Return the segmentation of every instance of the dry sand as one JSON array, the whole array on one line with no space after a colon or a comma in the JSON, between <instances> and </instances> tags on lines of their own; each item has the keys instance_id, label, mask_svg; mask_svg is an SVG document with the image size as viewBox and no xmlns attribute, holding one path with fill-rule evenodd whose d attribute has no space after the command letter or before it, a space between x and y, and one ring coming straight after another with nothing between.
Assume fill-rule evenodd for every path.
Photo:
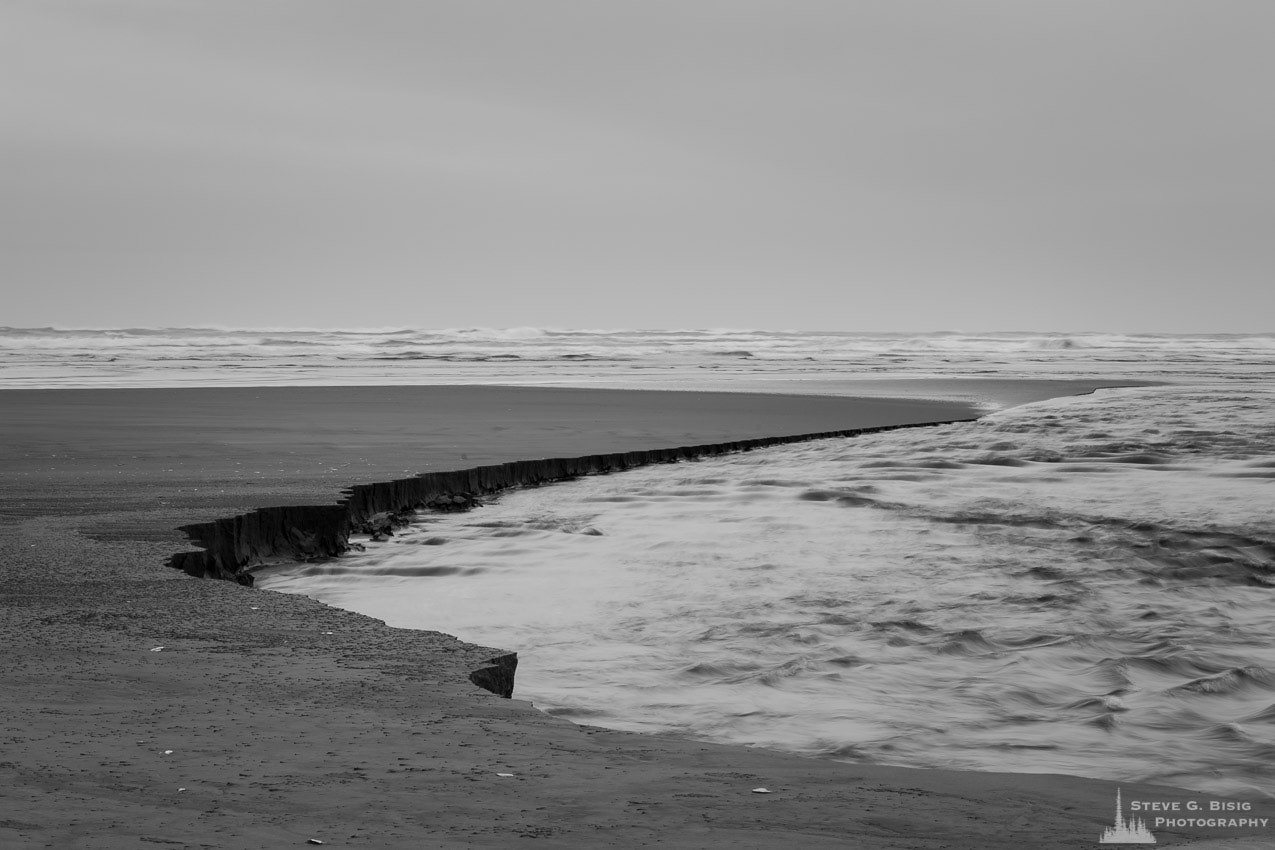
<instances>
[{"instance_id":1,"label":"dry sand","mask_svg":"<svg viewBox=\"0 0 1275 850\"><path fill-rule=\"evenodd\" d=\"M333 502L341 486L499 461L638 449L969 416L960 403L757 395L478 387L0 391L0 638L4 643L0 685L0 848L264 848L307 843L372 848L489 847L717 847L1013 848L1089 847L1112 819L1115 784L1071 777L929 771L850 764L578 726L475 688L467 675L495 653L437 633L403 630L301 598L188 577L164 565L171 553L188 547L175 527L268 505ZM1246 831L1158 831L1161 845L1259 847L1216 840ZM1007 398L1041 397L1088 389L1078 384L1004 383ZM1185 802L1205 795L1125 784L1124 797Z\"/></svg>"}]
</instances>

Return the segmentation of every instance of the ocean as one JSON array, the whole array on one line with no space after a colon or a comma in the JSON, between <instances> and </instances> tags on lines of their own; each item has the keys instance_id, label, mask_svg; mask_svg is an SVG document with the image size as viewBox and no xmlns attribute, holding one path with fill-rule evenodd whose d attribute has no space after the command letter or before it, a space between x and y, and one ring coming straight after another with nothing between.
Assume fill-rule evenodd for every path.
<instances>
[{"instance_id":1,"label":"ocean","mask_svg":"<svg viewBox=\"0 0 1275 850\"><path fill-rule=\"evenodd\" d=\"M1002 333L830 333L741 330L567 330L540 329L360 330L192 328L56 329L0 328L0 388L40 387L229 385L545 384L642 388L727 390L757 388L780 392L836 392L838 381L963 377L1017 377L1262 379L1275 372L1275 335L1158 335Z\"/></svg>"},{"instance_id":2,"label":"ocean","mask_svg":"<svg viewBox=\"0 0 1275 850\"><path fill-rule=\"evenodd\" d=\"M1213 794L1275 794L1275 468L1275 336L1132 336L1105 334L821 334L750 331L324 331L170 330L0 330L0 387L488 383L828 392L901 378L1046 377L1160 382L994 410L978 421L800 444L508 492L469 513L425 515L392 538L331 562L279 567L258 575L265 588L311 596L406 627L435 629L520 654L516 696L575 722L773 748L830 758L912 766L1057 773L1172 784Z\"/></svg>"}]
</instances>

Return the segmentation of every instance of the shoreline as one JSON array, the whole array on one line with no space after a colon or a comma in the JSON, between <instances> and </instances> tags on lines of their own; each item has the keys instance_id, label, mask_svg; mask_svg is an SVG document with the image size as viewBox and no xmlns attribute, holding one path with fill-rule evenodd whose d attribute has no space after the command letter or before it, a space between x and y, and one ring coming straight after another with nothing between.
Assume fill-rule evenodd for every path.
<instances>
[{"instance_id":1,"label":"shoreline","mask_svg":"<svg viewBox=\"0 0 1275 850\"><path fill-rule=\"evenodd\" d=\"M256 847L318 839L338 846L628 846L657 841L673 847L768 846L795 839L803 846L925 847L1091 846L1111 819L1115 783L1073 777L922 770L815 760L766 751L578 726L472 686L466 677L493 653L435 632L405 630L296 596L261 593L230 582L195 581L164 564L185 543L175 528L280 498L315 505L353 470L369 477L401 465L404 446L443 465L447 454L488 459L519 444L591 445L692 433L767 427L766 417L793 415L806 421L874 407L869 399L841 399L843 410L768 408L754 396L723 395L743 406L704 413L705 398L667 398L690 407L650 411L651 391L580 391L557 419L533 414L518 391L522 435L499 436L511 427L483 419L512 402L507 387L482 403L457 414L448 437L467 429L470 441L422 451L423 408L402 411L403 399L383 401L404 415L374 420L376 410L316 421L314 406L223 411L185 406L198 391L167 395L169 416L159 422L125 396L81 398L79 410L96 418L65 418L77 400L67 396L7 405L0 417L6 475L1 495L6 655L3 703L8 741L0 771L9 790L0 830L6 847L133 847L141 840L188 846ZM1205 794L1127 783L1123 793L1179 803ZM237 422L239 444L206 442L228 422ZM318 393L318 403L343 404L354 394L340 388ZM279 458L279 447L297 433L309 434L307 445ZM1171 841L1221 834L1184 828L1164 832ZM238 392L241 405L256 397L270 408L269 389ZM611 412L581 423L581 411L600 405ZM759 412L743 426L736 417L741 409Z\"/></svg>"},{"instance_id":2,"label":"shoreline","mask_svg":"<svg viewBox=\"0 0 1275 850\"><path fill-rule=\"evenodd\" d=\"M973 421L978 417L860 428L575 457L512 461L501 464L419 474L413 477L346 487L336 505L299 505L264 507L245 514L180 527L202 551L175 553L169 565L194 577L225 580L253 586L252 568L274 559L307 560L338 557L348 550L351 533L380 534L403 524L405 517L422 510L448 511L467 510L481 503L480 498L517 487L544 485L591 475L603 475L656 464L664 464L823 439L848 438L906 428L929 427Z\"/></svg>"}]
</instances>

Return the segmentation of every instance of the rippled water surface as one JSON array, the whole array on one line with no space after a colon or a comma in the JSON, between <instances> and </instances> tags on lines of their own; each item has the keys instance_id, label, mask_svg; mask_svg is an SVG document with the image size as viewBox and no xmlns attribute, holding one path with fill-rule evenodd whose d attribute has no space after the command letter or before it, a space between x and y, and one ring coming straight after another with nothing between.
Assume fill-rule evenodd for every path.
<instances>
[{"instance_id":1,"label":"rippled water surface","mask_svg":"<svg viewBox=\"0 0 1275 850\"><path fill-rule=\"evenodd\" d=\"M582 722L885 763L1041 772L1159 781L1217 793L1275 792L1275 394L1268 382L1227 374L1198 384L1113 390L1008 409L977 422L810 443L511 492L470 514L429 515L391 540L332 563L291 566L263 579L264 587L313 596L405 626L436 629L519 652L518 697Z\"/></svg>"},{"instance_id":2,"label":"rippled water surface","mask_svg":"<svg viewBox=\"0 0 1275 850\"><path fill-rule=\"evenodd\" d=\"M835 380L943 377L1102 377L1151 378L1229 374L1235 377L1270 376L1275 362L1275 334L1211 334L1177 335L1090 333L873 333L706 329L642 330L483 329L308 329L176 328L72 329L0 327L0 387L354 385L510 383L684 389L759 389L782 392L836 392Z\"/></svg>"}]
</instances>

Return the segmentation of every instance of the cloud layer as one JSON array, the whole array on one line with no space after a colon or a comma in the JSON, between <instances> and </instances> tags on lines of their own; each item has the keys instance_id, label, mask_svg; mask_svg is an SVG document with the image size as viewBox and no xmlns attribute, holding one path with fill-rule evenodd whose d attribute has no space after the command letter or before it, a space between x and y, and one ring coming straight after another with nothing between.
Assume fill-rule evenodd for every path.
<instances>
[{"instance_id":1,"label":"cloud layer","mask_svg":"<svg viewBox=\"0 0 1275 850\"><path fill-rule=\"evenodd\" d=\"M238 325L732 326L849 329L1100 329L1142 331L1269 330L1275 265L1275 115L1264 105L1275 62L1267 41L1275 11L1267 2L854 2L522 2L17 0L0 9L0 253L8 299L4 324L121 325L214 323Z\"/></svg>"}]
</instances>

